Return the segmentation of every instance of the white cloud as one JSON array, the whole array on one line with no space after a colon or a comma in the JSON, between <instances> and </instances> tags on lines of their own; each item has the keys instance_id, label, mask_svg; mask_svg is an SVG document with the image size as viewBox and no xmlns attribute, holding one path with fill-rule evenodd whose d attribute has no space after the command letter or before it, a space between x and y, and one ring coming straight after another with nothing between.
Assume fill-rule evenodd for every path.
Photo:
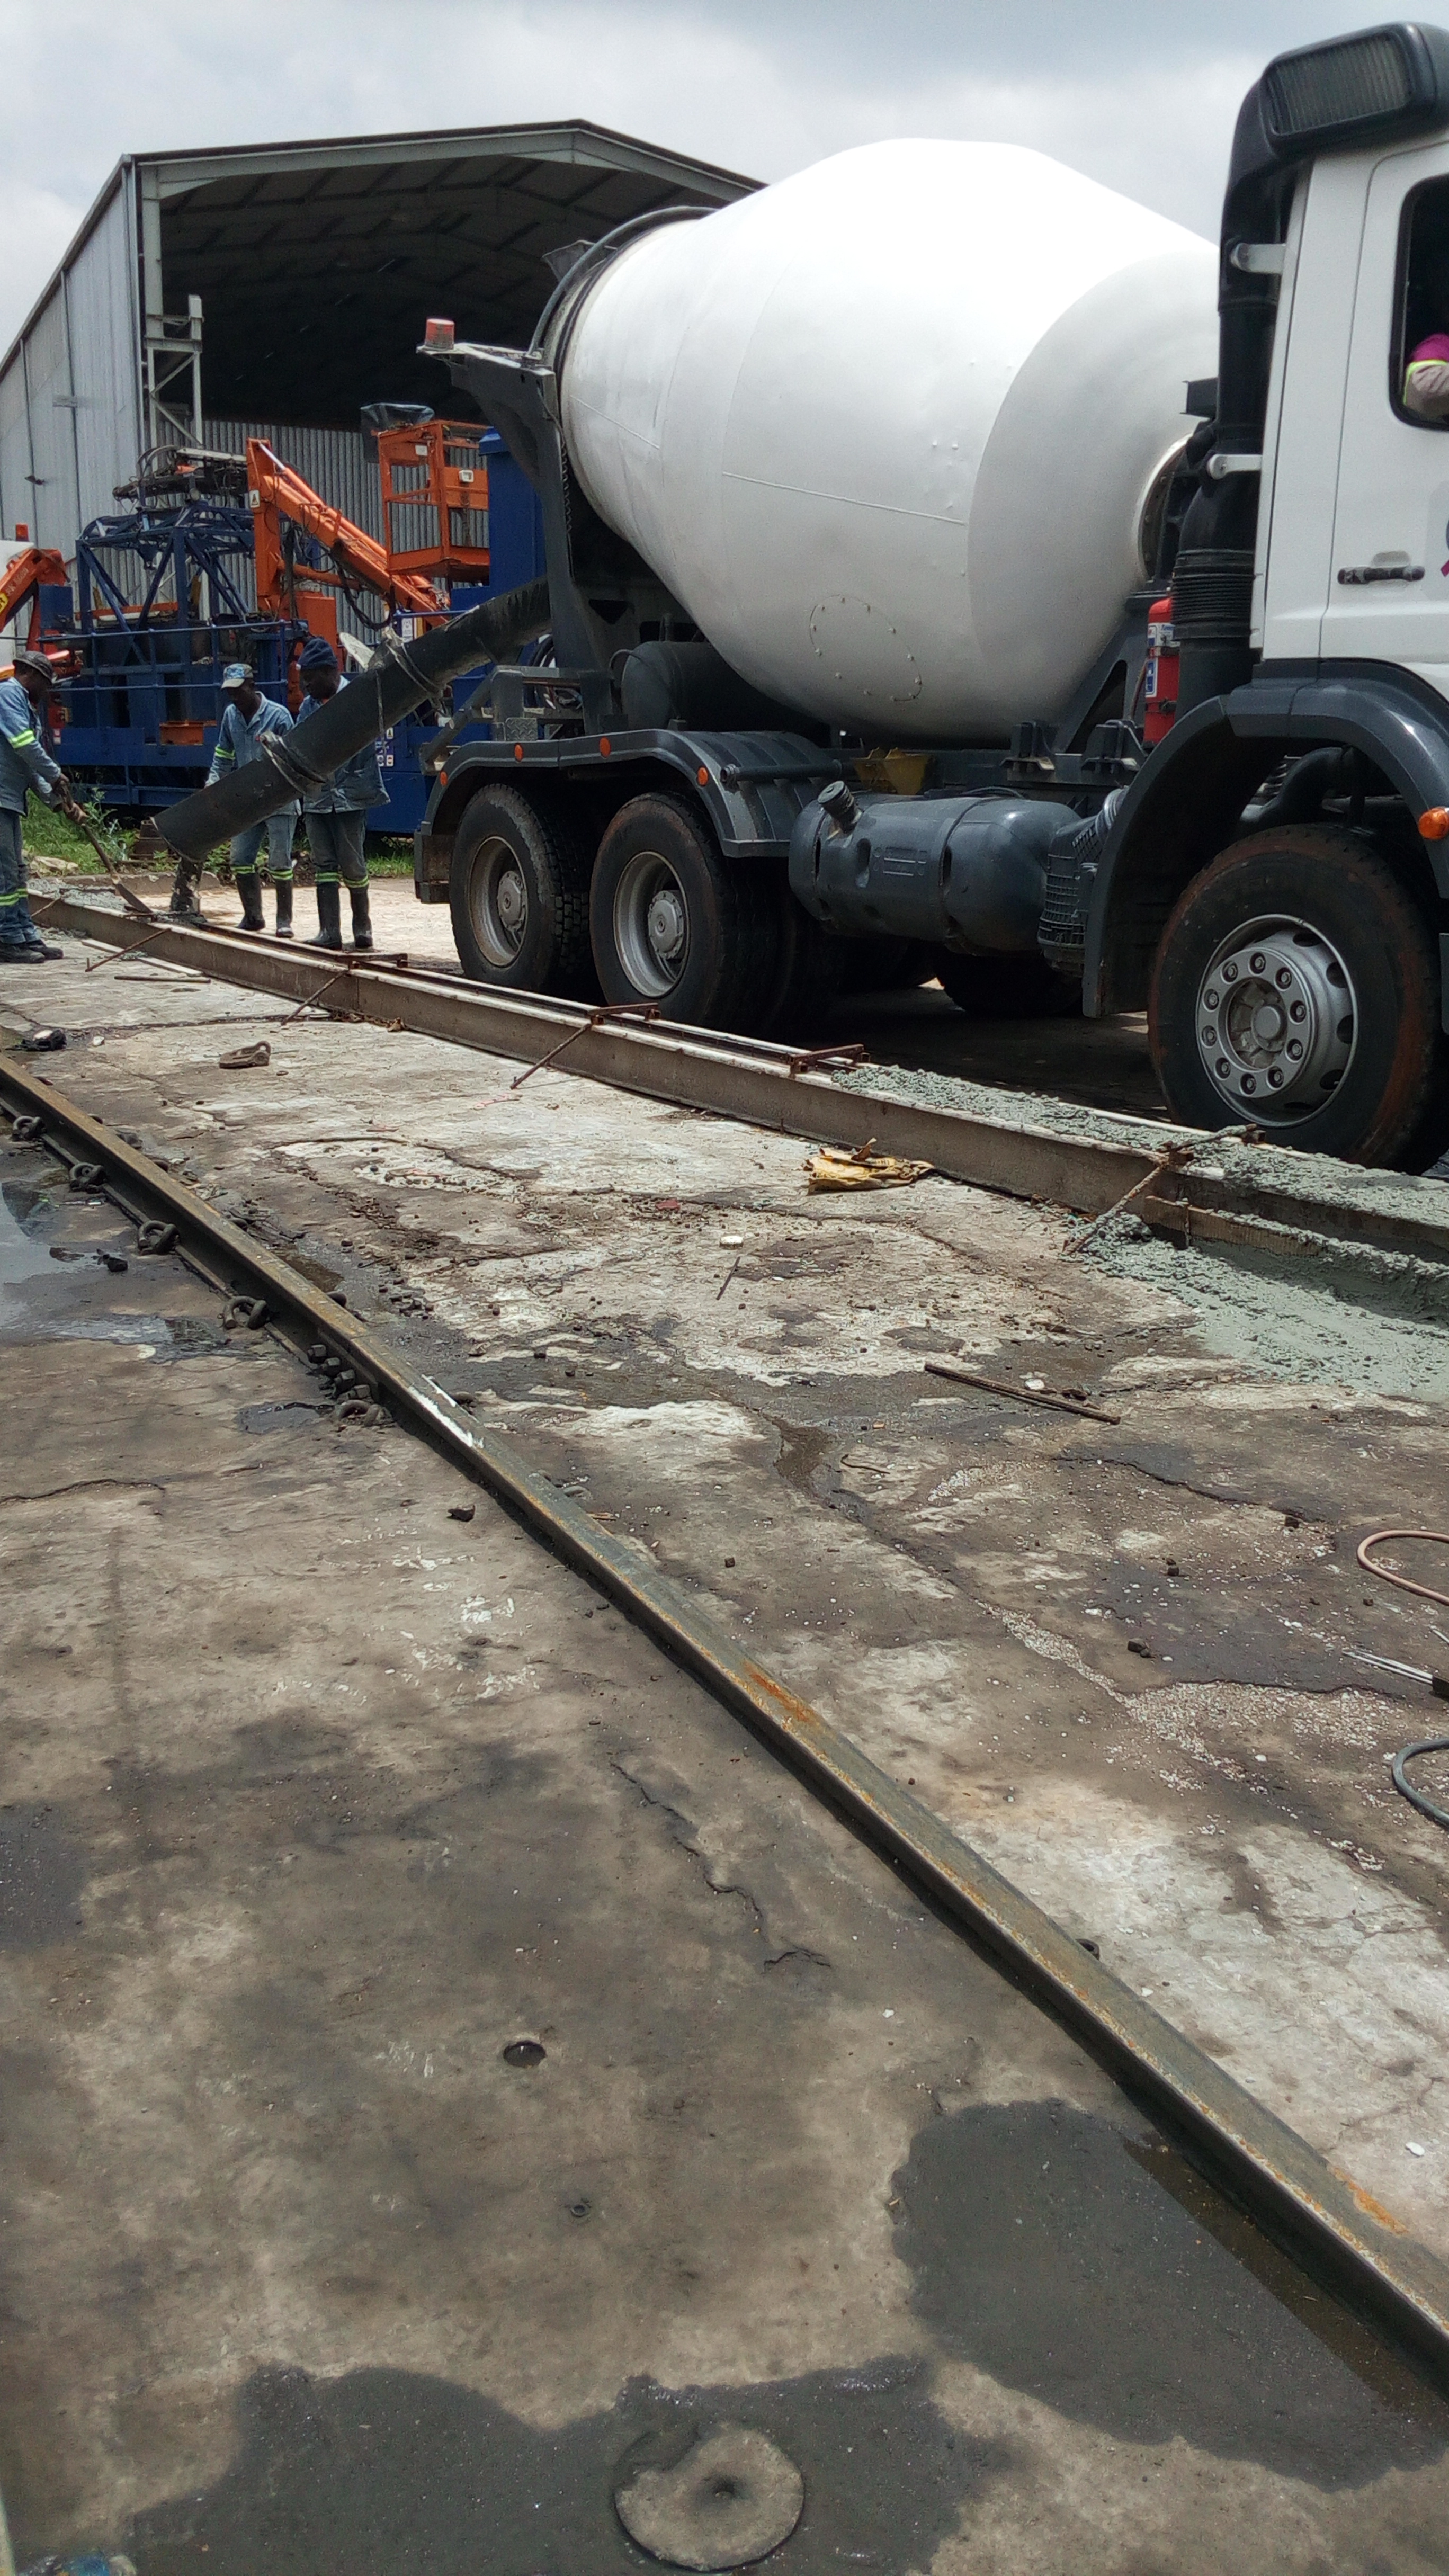
<instances>
[{"instance_id":1,"label":"white cloud","mask_svg":"<svg viewBox=\"0 0 1449 2576\"><path fill-rule=\"evenodd\" d=\"M58 263L76 227L81 207L49 189L35 185L10 170L0 170L0 237L5 241L6 294L0 298L0 349L7 344Z\"/></svg>"},{"instance_id":2,"label":"white cloud","mask_svg":"<svg viewBox=\"0 0 1449 2576\"><path fill-rule=\"evenodd\" d=\"M1028 141L1202 231L1213 231L1236 104L1268 53L1361 16L1353 0L1220 0L1211 16L1172 0L897 0L888 14L873 0L483 0L249 0L241 12L207 0L178 12L173 0L0 0L0 60L6 68L6 173L0 191L7 254L0 277L0 349L6 344L108 170L122 154L183 146L579 116L770 179L843 146L882 136L915 133Z\"/></svg>"}]
</instances>

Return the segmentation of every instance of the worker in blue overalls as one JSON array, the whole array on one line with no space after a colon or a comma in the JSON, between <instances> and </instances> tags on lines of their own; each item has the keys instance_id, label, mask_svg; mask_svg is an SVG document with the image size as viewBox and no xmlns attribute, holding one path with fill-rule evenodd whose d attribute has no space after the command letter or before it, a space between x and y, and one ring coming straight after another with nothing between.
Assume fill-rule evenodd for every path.
<instances>
[{"instance_id":1,"label":"worker in blue overalls","mask_svg":"<svg viewBox=\"0 0 1449 2576\"><path fill-rule=\"evenodd\" d=\"M33 789L46 803L66 812L74 807L67 780L46 747L38 716L54 684L50 665L42 656L21 650L14 655L13 676L0 680L0 963L38 963L62 957L63 951L46 943L32 920L26 895L22 829L28 793Z\"/></svg>"},{"instance_id":2,"label":"worker in blue overalls","mask_svg":"<svg viewBox=\"0 0 1449 2576\"><path fill-rule=\"evenodd\" d=\"M268 846L268 869L276 894L276 936L292 938L293 841L300 805L294 800L261 822L249 826L230 841L230 863L243 908L242 929L264 930L258 861L264 835ZM238 662L226 666L222 676L223 715L206 783L209 787L260 757L264 737L290 733L294 721L285 706L263 696L248 665Z\"/></svg>"},{"instance_id":3,"label":"worker in blue overalls","mask_svg":"<svg viewBox=\"0 0 1449 2576\"><path fill-rule=\"evenodd\" d=\"M351 906L353 947L364 951L373 948L365 848L367 810L385 800L376 742L371 740L346 763L303 795L308 838L315 869L319 930L312 944L333 949L342 947L340 886L347 885ZM336 652L325 639L313 637L302 650L298 669L309 692L299 711L299 725L335 696L342 683Z\"/></svg>"}]
</instances>

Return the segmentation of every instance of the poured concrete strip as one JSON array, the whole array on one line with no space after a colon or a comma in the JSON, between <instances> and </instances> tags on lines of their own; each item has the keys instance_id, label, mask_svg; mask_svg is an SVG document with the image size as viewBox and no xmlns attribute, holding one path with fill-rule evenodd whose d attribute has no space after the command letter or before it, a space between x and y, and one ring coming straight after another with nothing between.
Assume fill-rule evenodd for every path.
<instances>
[{"instance_id":1,"label":"poured concrete strip","mask_svg":"<svg viewBox=\"0 0 1449 2576\"><path fill-rule=\"evenodd\" d=\"M298 1346L323 1342L381 1391L393 1412L511 1511L558 1556L596 1586L951 1915L1003 1970L1061 2022L1294 2257L1417 2359L1438 2385L1449 2391L1449 2268L1135 1993L823 1717L754 1661L677 1587L572 1501L508 1438L477 1428L441 1388L409 1371L384 1343L255 1239L225 1221L201 1197L64 1099L11 1055L0 1062L0 1104L40 1123L40 1138L66 1161L99 1165L107 1193L131 1217L160 1215L178 1227L178 1251L211 1282L264 1299L268 1327Z\"/></svg>"}]
</instances>

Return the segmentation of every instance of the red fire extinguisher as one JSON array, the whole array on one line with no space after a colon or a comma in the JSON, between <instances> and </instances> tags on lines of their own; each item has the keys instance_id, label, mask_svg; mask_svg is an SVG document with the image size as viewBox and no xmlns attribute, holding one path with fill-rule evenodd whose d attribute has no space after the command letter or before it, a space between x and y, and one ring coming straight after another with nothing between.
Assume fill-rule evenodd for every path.
<instances>
[{"instance_id":1,"label":"red fire extinguisher","mask_svg":"<svg viewBox=\"0 0 1449 2576\"><path fill-rule=\"evenodd\" d=\"M1149 609L1147 633L1148 649L1144 675L1144 739L1149 746L1159 743L1171 729L1177 712L1180 654L1172 633L1172 599L1167 595L1154 602Z\"/></svg>"}]
</instances>

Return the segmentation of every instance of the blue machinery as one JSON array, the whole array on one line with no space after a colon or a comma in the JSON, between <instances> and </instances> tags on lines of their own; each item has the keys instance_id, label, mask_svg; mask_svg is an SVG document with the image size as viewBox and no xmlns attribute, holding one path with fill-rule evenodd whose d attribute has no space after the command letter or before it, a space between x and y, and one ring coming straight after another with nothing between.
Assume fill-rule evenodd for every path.
<instances>
[{"instance_id":1,"label":"blue machinery","mask_svg":"<svg viewBox=\"0 0 1449 2576\"><path fill-rule=\"evenodd\" d=\"M118 813L162 810L203 784L220 720L222 668L238 658L251 664L264 694L286 702L290 656L309 631L304 622L259 614L252 603L253 525L251 511L228 497L150 496L142 490L135 511L91 522L76 542L74 587L48 587L40 597L43 642L53 651L64 648L81 667L58 688L63 717L54 746L69 776ZM535 495L495 431L479 436L489 471L489 578L485 584L453 585L451 603L459 611L538 576L544 569L541 516ZM384 738L380 755L388 802L368 812L369 831L409 835L423 815L431 785L420 758L437 725L411 719ZM315 542L299 531L295 536L298 566L323 560ZM455 704L463 704L482 674L468 674L454 684ZM468 727L464 739L491 731L485 723Z\"/></svg>"}]
</instances>

